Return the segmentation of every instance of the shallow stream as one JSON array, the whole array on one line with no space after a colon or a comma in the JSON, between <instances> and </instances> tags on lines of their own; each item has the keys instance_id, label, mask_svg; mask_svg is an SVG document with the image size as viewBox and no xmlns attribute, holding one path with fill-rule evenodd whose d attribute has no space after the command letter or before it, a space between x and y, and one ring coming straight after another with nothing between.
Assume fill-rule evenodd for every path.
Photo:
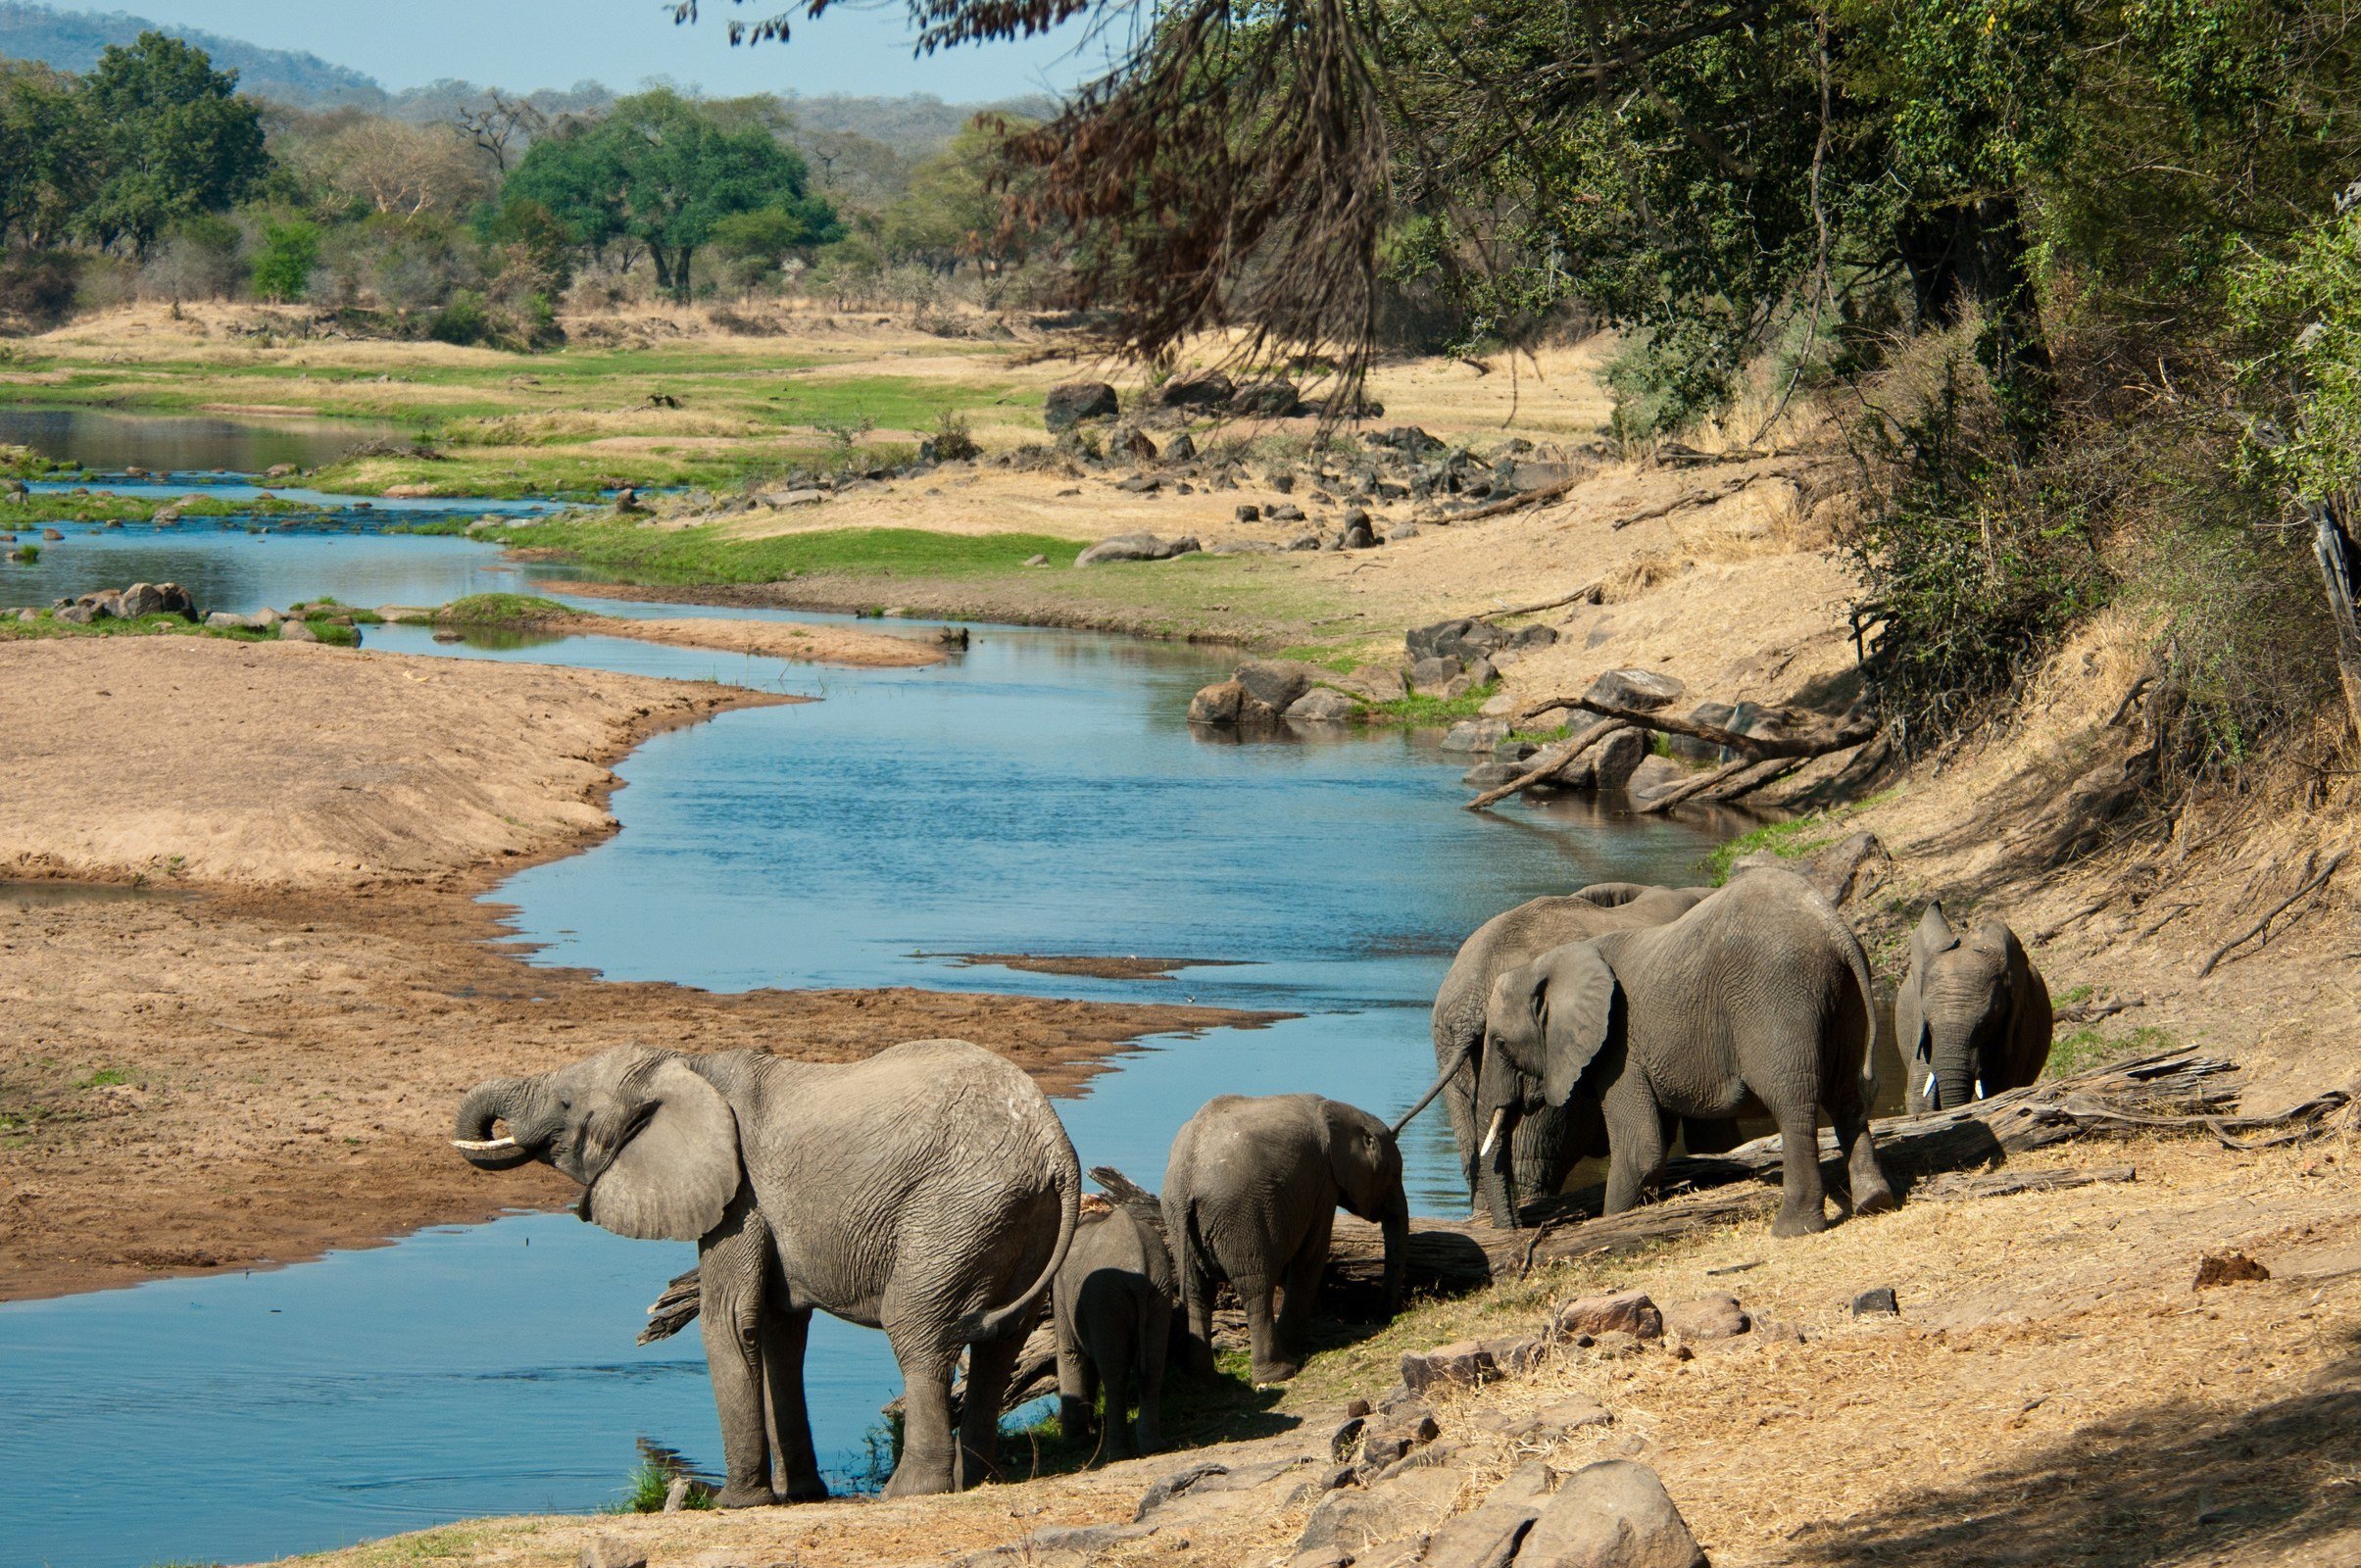
<instances>
[{"instance_id":1,"label":"shallow stream","mask_svg":"<svg viewBox=\"0 0 2361 1568\"><path fill-rule=\"evenodd\" d=\"M1232 661L1205 651L1079 633L983 625L967 655L939 669L844 670L589 636L520 647L436 645L422 628L365 628L369 649L575 664L812 694L821 703L737 711L650 741L621 764L620 834L586 854L525 871L497 894L542 961L713 988L889 985L1211 1004L1299 1013L1271 1027L1147 1041L1058 1106L1086 1165L1111 1162L1153 1188L1176 1126L1214 1093L1317 1090L1392 1115L1432 1076L1425 1008L1458 940L1493 911L1598 879L1690 882L1716 833L1581 801L1477 816L1434 738L1384 732L1239 745L1193 735L1183 720L1189 694ZM694 1248L621 1241L566 1215L528 1214L249 1276L181 1280L0 1309L0 1472L17 1478L0 1507L0 1563L70 1567L276 1556L472 1515L595 1508L614 1499L649 1444L716 1471L720 1445L696 1335L635 1349L642 1309ZM328 593L354 604L433 603L483 590L564 589L464 538L248 532L193 520L172 531L74 527L42 557L43 598L142 580L180 580L210 609L247 610ZM810 1356L815 1443L836 1485L864 1484L879 1406L899 1386L881 1335L821 1319ZM960 964L952 955L979 953L1220 959L1155 980L1107 980ZM1431 1215L1465 1211L1447 1127L1431 1112L1405 1141L1414 1208ZM752 613L595 602L607 613ZM0 603L38 602L20 590L0 566Z\"/></svg>"}]
</instances>

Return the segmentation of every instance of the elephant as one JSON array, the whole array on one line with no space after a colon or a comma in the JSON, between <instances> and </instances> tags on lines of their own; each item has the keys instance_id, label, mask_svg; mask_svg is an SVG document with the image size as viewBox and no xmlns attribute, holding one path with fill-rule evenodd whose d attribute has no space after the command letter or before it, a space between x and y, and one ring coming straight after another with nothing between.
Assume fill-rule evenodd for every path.
<instances>
[{"instance_id":1,"label":"elephant","mask_svg":"<svg viewBox=\"0 0 2361 1568\"><path fill-rule=\"evenodd\" d=\"M1223 1095L1207 1102L1180 1129L1171 1148L1160 1200L1186 1307L1190 1361L1200 1375L1212 1372L1211 1312L1215 1284L1227 1280L1241 1298L1250 1326L1253 1379L1258 1385L1288 1381L1299 1372L1338 1206L1383 1227L1385 1297L1389 1310L1400 1307L1409 1221L1402 1156L1392 1129L1365 1110L1309 1093L1256 1098ZM1282 1294L1276 1316L1271 1305L1274 1289Z\"/></svg>"},{"instance_id":2,"label":"elephant","mask_svg":"<svg viewBox=\"0 0 2361 1568\"><path fill-rule=\"evenodd\" d=\"M1518 1197L1555 1193L1581 1158L1604 1152L1604 1133L1592 1107L1537 1109L1518 1123L1504 1173L1492 1173L1476 1157L1480 1131L1472 1104L1484 1060L1485 1010L1493 984L1500 975L1561 945L1636 926L1661 924L1685 913L1714 890L1706 888L1673 888L1603 882L1565 896L1534 899L1485 921L1461 946L1436 996L1430 1020L1439 1075L1434 1086L1396 1125L1397 1134L1441 1091L1467 1182L1471 1204L1501 1228L1514 1228ZM1700 1124L1689 1138L1693 1152L1727 1149L1730 1137L1708 1135Z\"/></svg>"},{"instance_id":3,"label":"elephant","mask_svg":"<svg viewBox=\"0 0 2361 1568\"><path fill-rule=\"evenodd\" d=\"M1948 922L1940 903L1931 903L1910 939L1910 967L1894 1004L1897 1047L1903 1056L1909 1109L1913 1111L1963 1107L1975 1099L2035 1083L2047 1061L2054 1024L2048 988L2011 928L1997 917L1980 918L1964 937Z\"/></svg>"},{"instance_id":4,"label":"elephant","mask_svg":"<svg viewBox=\"0 0 2361 1568\"><path fill-rule=\"evenodd\" d=\"M1144 1217L1119 1204L1104 1215L1084 1217L1052 1288L1061 1427L1069 1437L1088 1428L1094 1394L1104 1392L1105 1413L1098 1452L1110 1459L1128 1458L1159 1448L1160 1396L1178 1289L1159 1216ZM1130 1412L1136 1396L1138 1411L1135 1445Z\"/></svg>"},{"instance_id":5,"label":"elephant","mask_svg":"<svg viewBox=\"0 0 2361 1568\"><path fill-rule=\"evenodd\" d=\"M1014 1065L963 1040L927 1040L897 1045L856 1064L815 1064L745 1050L694 1055L628 1045L534 1077L489 1079L467 1092L457 1111L455 1145L473 1165L497 1172L539 1159L583 1185L577 1214L624 1237L697 1241L703 1336L723 1434L726 1507L825 1497L808 1421L802 1365L812 1309L886 1332L906 1382L905 1443L887 1495L947 1492L992 1470L1002 1394L1041 1299L1069 1250L1078 1220L1080 1174L1071 1143L1041 1091ZM950 1425L950 1381L964 1346L969 1391L956 1446Z\"/></svg>"},{"instance_id":6,"label":"elephant","mask_svg":"<svg viewBox=\"0 0 2361 1568\"><path fill-rule=\"evenodd\" d=\"M1870 1213L1894 1206L1894 1195L1879 1165L1867 1123L1875 1089L1866 1064L1876 1028L1870 969L1859 941L1827 899L1795 873L1769 867L1745 873L1675 920L1565 944L1497 978L1487 1006L1487 1049L1477 1105L1488 1121L1479 1156L1501 1167L1517 1118L1595 1101L1607 1134L1609 1168L1604 1210L1611 1214L1633 1207L1646 1181L1662 1166L1675 1118L1724 1119L1759 1109L1776 1120L1783 1142L1784 1197L1772 1234L1789 1237L1826 1228L1816 1117L1825 1109L1837 1128L1853 1212Z\"/></svg>"}]
</instances>

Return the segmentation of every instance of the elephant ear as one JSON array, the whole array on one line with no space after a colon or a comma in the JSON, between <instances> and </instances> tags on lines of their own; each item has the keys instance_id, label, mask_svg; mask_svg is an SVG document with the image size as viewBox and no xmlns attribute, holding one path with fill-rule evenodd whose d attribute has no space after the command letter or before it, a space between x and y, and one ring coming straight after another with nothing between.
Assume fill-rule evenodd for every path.
<instances>
[{"instance_id":1,"label":"elephant ear","mask_svg":"<svg viewBox=\"0 0 2361 1568\"><path fill-rule=\"evenodd\" d=\"M1583 1075L1607 1042L1617 987L1615 975L1594 943L1579 943L1557 950L1543 967L1548 977L1541 993L1542 1023L1547 1052L1543 1087L1548 1102L1558 1107L1567 1103Z\"/></svg>"},{"instance_id":2,"label":"elephant ear","mask_svg":"<svg viewBox=\"0 0 2361 1568\"><path fill-rule=\"evenodd\" d=\"M1327 1149L1332 1177L1344 1199L1344 1205L1360 1218L1374 1221L1381 1215L1389 1183L1399 1187L1401 1162L1394 1135L1386 1124L1359 1108L1334 1101L1321 1102L1326 1120Z\"/></svg>"},{"instance_id":3,"label":"elephant ear","mask_svg":"<svg viewBox=\"0 0 2361 1568\"><path fill-rule=\"evenodd\" d=\"M1922 973L1933 958L1959 946L1959 935L1949 922L1939 901L1930 903L1909 940L1912 971Z\"/></svg>"},{"instance_id":4,"label":"elephant ear","mask_svg":"<svg viewBox=\"0 0 2361 1568\"><path fill-rule=\"evenodd\" d=\"M2010 1034L2011 1070L2016 1082L2009 1087L2021 1087L2036 1081L2047 1063L2055 1026L2053 1004L2046 984L2011 929L2003 925L2007 951L2011 1007Z\"/></svg>"},{"instance_id":5,"label":"elephant ear","mask_svg":"<svg viewBox=\"0 0 2361 1568\"><path fill-rule=\"evenodd\" d=\"M615 1154L585 1197L587 1216L612 1232L635 1239L696 1241L717 1227L743 1177L735 1117L724 1098L712 1084L676 1057L664 1057L632 1073L642 1105L653 1107L639 1131Z\"/></svg>"}]
</instances>

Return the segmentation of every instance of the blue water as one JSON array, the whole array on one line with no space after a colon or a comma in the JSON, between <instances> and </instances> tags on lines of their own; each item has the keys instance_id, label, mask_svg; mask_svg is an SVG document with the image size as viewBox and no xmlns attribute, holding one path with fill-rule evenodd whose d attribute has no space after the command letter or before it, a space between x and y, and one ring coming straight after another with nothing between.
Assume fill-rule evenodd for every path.
<instances>
[{"instance_id":1,"label":"blue water","mask_svg":"<svg viewBox=\"0 0 2361 1568\"><path fill-rule=\"evenodd\" d=\"M1425 1008L1459 938L1505 905L1599 879L1689 881L1713 833L1581 801L1477 815L1432 737L1354 733L1244 744L1193 735L1182 721L1189 694L1230 662L1201 651L1080 633L979 626L972 651L945 666L912 671L842 670L597 637L509 649L438 645L419 627L368 628L369 649L540 662L747 684L824 700L737 712L650 741L620 766L619 834L587 854L526 871L498 892L540 961L715 988L888 985L1203 1003L1297 1012L1283 1023L1146 1041L1058 1106L1086 1165L1111 1162L1153 1187L1174 1129L1213 1093L1316 1090L1392 1114L1432 1076ZM478 1514L594 1508L616 1494L644 1438L717 1471L719 1438L695 1336L634 1349L644 1306L694 1249L622 1241L565 1215L527 1215L248 1277L171 1282L0 1309L0 1562L76 1567L272 1556ZM61 594L140 578L207 582L207 604L239 609L330 592L352 603L431 602L540 577L465 539L247 534L192 527L75 540ZM861 1471L879 1406L899 1389L881 1335L821 1320L809 1365L816 1445L840 1485ZM1149 982L1045 975L920 956L983 952L1232 959ZM1431 1112L1404 1141L1415 1207L1464 1211L1447 1129ZM683 614L688 607L600 604L610 613Z\"/></svg>"}]
</instances>

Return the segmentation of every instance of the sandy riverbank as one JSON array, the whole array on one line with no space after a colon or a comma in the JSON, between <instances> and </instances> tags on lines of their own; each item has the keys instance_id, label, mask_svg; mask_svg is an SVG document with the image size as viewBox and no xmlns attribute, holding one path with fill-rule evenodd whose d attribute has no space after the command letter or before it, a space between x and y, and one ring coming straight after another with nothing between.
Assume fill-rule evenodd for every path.
<instances>
[{"instance_id":1,"label":"sandy riverbank","mask_svg":"<svg viewBox=\"0 0 2361 1568\"><path fill-rule=\"evenodd\" d=\"M486 1073L533 1071L632 1039L698 1050L760 1046L816 1059L851 1059L902 1039L962 1035L1009 1055L1053 1088L1071 1087L1136 1037L1254 1020L1218 1009L890 991L713 995L666 984L612 984L580 971L530 969L498 946L497 914L473 896L521 864L580 848L611 831L609 764L649 733L773 698L749 691L579 670L180 637L25 642L0 651L0 861L17 873L111 882L114 897L77 896L62 881L0 883L0 1298L72 1293L179 1272L284 1262L439 1223L482 1219L526 1190L485 1183L442 1147L455 1093ZM564 1200L555 1179L534 1197Z\"/></svg>"}]
</instances>

